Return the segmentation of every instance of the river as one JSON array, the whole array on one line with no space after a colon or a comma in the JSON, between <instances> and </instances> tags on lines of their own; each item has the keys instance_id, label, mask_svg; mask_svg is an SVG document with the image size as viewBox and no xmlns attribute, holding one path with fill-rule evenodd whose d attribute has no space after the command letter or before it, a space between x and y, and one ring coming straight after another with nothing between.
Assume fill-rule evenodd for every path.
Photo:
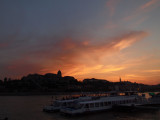
<instances>
[{"instance_id":1,"label":"river","mask_svg":"<svg viewBox=\"0 0 160 120\"><path fill-rule=\"evenodd\" d=\"M52 97L51 95L47 95L43 96L0 96L0 114L2 114L8 117L9 119L10 120L76 120L74 119L79 120L160 120L160 110L155 111L151 111L151 110L129 112L125 111L126 112L118 111L115 112L111 111L99 113L96 113L83 116L83 115L76 117L68 117L62 116L58 113L46 113L42 111L43 106L50 102ZM64 97L60 95L59 95L58 97ZM53 96L53 100L55 97L56 96Z\"/></svg>"}]
</instances>

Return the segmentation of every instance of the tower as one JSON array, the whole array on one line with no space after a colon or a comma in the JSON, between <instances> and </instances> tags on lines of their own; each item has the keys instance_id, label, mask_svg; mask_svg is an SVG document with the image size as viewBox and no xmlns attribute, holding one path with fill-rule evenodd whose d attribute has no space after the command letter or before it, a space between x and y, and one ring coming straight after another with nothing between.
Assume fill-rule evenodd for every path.
<instances>
[{"instance_id":1,"label":"tower","mask_svg":"<svg viewBox=\"0 0 160 120\"><path fill-rule=\"evenodd\" d=\"M57 72L58 79L59 78L63 77L62 76L62 74L60 70Z\"/></svg>"},{"instance_id":2,"label":"tower","mask_svg":"<svg viewBox=\"0 0 160 120\"><path fill-rule=\"evenodd\" d=\"M121 82L121 76L120 78L120 84Z\"/></svg>"}]
</instances>

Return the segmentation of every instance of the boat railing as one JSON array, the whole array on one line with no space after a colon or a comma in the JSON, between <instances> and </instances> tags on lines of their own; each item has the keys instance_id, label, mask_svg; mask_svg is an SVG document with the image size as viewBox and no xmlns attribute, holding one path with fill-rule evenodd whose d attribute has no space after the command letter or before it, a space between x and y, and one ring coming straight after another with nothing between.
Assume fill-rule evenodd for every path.
<instances>
[{"instance_id":1,"label":"boat railing","mask_svg":"<svg viewBox=\"0 0 160 120\"><path fill-rule=\"evenodd\" d=\"M144 99L139 99L134 102L137 104L160 104L160 99L148 99L142 98Z\"/></svg>"}]
</instances>

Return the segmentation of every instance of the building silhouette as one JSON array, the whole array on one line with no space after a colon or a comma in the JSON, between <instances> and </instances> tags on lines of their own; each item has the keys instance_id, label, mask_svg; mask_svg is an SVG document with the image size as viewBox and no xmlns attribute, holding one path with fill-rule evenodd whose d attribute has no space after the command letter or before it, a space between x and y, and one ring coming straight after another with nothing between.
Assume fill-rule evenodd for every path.
<instances>
[{"instance_id":1,"label":"building silhouette","mask_svg":"<svg viewBox=\"0 0 160 120\"><path fill-rule=\"evenodd\" d=\"M62 74L60 70L57 72L57 77L60 78L62 78Z\"/></svg>"}]
</instances>

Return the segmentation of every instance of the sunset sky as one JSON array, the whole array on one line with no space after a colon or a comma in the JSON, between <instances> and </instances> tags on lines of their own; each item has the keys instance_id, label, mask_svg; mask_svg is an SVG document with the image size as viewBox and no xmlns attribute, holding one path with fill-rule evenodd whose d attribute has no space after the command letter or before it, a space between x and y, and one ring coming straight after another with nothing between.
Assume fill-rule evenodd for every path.
<instances>
[{"instance_id":1,"label":"sunset sky","mask_svg":"<svg viewBox=\"0 0 160 120\"><path fill-rule=\"evenodd\" d=\"M37 73L41 74L50 73L57 73L58 70L61 70L63 76L74 76L77 80L82 80L85 78L94 78L105 79L111 81L118 81L120 76L122 80L148 84L160 84L160 7L160 0L0 0L0 75L0 79L4 79L4 77L19 78L30 73Z\"/></svg>"}]
</instances>

